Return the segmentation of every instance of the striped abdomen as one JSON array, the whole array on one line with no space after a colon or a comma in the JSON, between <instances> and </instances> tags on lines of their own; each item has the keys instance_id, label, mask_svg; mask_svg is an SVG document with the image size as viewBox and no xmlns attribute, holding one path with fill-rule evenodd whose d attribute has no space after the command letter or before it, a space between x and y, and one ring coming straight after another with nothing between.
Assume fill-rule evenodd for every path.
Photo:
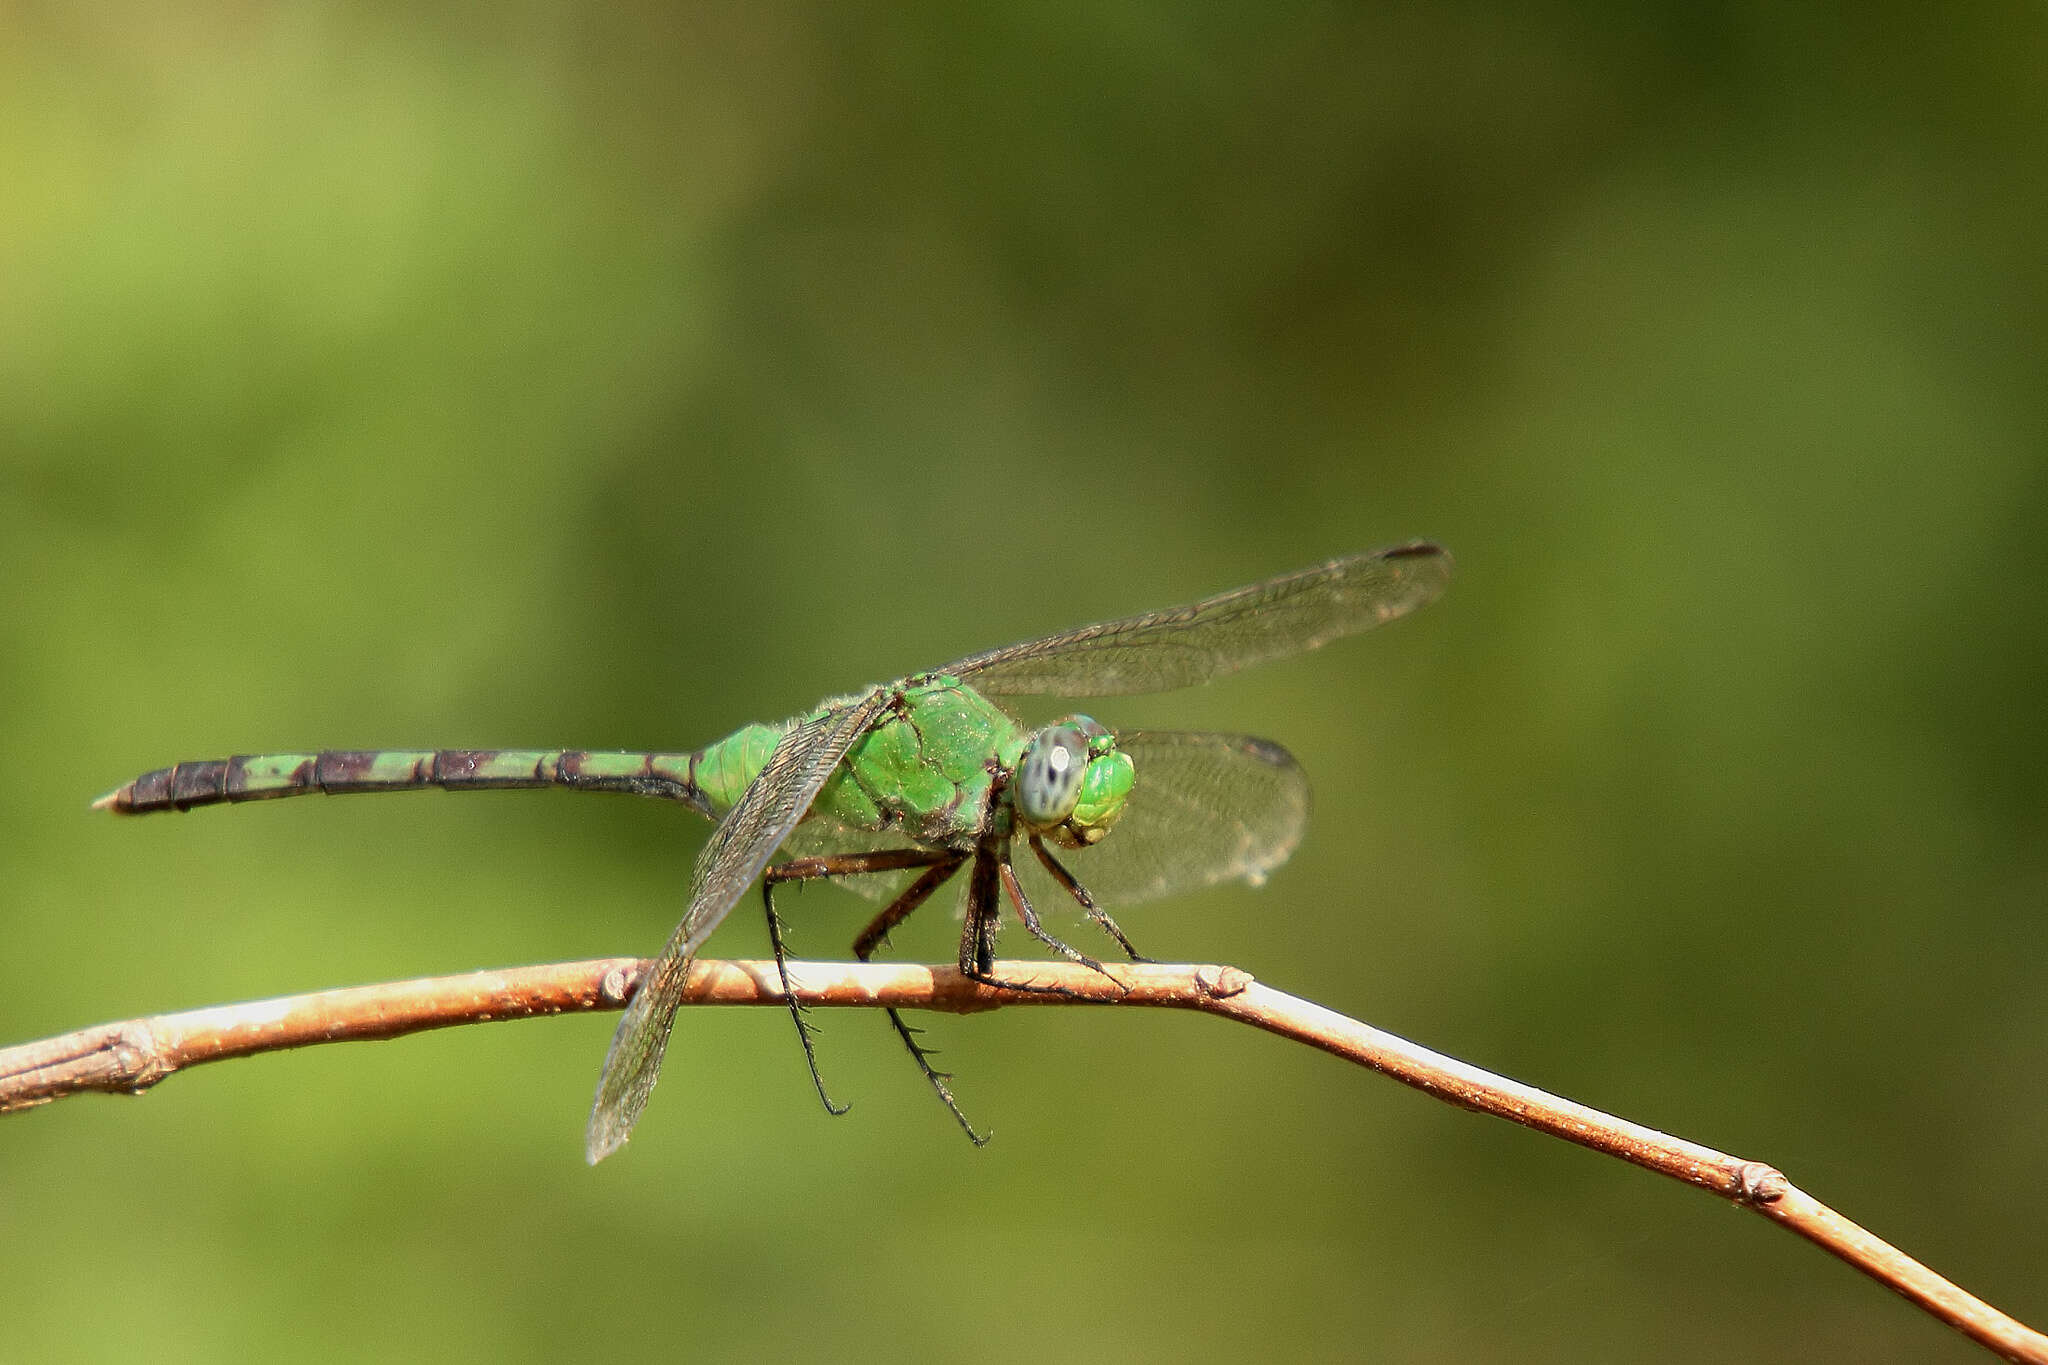
<instances>
[{"instance_id":1,"label":"striped abdomen","mask_svg":"<svg viewBox=\"0 0 2048 1365\"><path fill-rule=\"evenodd\" d=\"M699 755L548 750L334 751L307 754L244 755L226 759L187 762L149 772L93 803L95 808L135 814L314 793L330 794L439 788L453 790L550 787L629 793L680 801L708 815L714 812L712 801L698 781Z\"/></svg>"}]
</instances>

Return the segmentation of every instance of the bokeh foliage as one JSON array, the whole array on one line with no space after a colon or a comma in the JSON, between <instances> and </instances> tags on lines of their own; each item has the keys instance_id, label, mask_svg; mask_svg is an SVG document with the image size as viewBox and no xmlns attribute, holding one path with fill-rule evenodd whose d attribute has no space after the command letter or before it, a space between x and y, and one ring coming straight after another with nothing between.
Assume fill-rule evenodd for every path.
<instances>
[{"instance_id":1,"label":"bokeh foliage","mask_svg":"<svg viewBox=\"0 0 2048 1365\"><path fill-rule=\"evenodd\" d=\"M2048 386L2048 24L2038 6L1160 5L1047 7L19 5L0 15L0 718L16 778L0 786L0 1039L199 1003L492 964L653 950L673 921L700 832L683 812L546 794L299 803L114 824L83 804L139 769L185 757L324 744L678 746L981 646L1160 603L1410 534L1442 538L1462 564L1447 600L1389 633L1198 692L1102 709L1109 721L1248 729L1288 743L1317 779L1311 839L1278 877L1122 916L1153 954L1219 961L1527 1080L1760 1159L2020 1316L2046 1320L2048 733ZM0 1266L8 1350L24 1359L550 1359L670 1336L702 1355L1063 1358L1972 1359L1968 1348L1837 1264L1692 1192L1392 1089L1304 1051L1192 1019L1046 1009L933 1024L993 1147L970 1151L875 1018L825 1018L824 1064L854 1115L824 1119L778 1016L688 1013L642 1136L595 1174L576 1155L608 1018L503 1026L237 1063L179 1078L139 1104L83 1099L0 1124ZM799 946L836 955L861 909L825 892L800 902ZM951 929L935 916L897 946L944 959ZM714 946L751 956L765 936L739 914Z\"/></svg>"}]
</instances>

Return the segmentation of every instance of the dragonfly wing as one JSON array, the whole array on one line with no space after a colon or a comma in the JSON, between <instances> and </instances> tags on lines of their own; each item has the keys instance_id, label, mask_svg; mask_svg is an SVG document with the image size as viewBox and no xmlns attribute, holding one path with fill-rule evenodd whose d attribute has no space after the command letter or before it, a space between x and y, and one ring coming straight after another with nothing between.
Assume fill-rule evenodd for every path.
<instances>
[{"instance_id":1,"label":"dragonfly wing","mask_svg":"<svg viewBox=\"0 0 2048 1365\"><path fill-rule=\"evenodd\" d=\"M586 1157L593 1165L625 1142L652 1092L693 955L759 875L851 747L887 706L889 692L880 691L792 726L777 745L765 766L713 833L696 862L688 909L635 995L614 1036L603 1067L586 1137Z\"/></svg>"},{"instance_id":2,"label":"dragonfly wing","mask_svg":"<svg viewBox=\"0 0 2048 1365\"><path fill-rule=\"evenodd\" d=\"M1113 912L1120 906L1234 879L1256 885L1291 856L1304 831L1310 804L1307 777L1290 753L1271 741L1241 735L1138 731L1119 735L1118 745L1134 759L1135 783L1119 821L1097 846L1057 853L1097 901Z\"/></svg>"},{"instance_id":3,"label":"dragonfly wing","mask_svg":"<svg viewBox=\"0 0 2048 1365\"><path fill-rule=\"evenodd\" d=\"M1341 558L1226 592L1189 605L1087 626L1032 642L1012 645L971 656L939 671L971 680L976 689L988 695L1099 696L1162 692L1192 685L1251 665L1318 648L1329 641L1383 624L1434 600L1447 584L1452 562L1449 553L1429 542L1413 542Z\"/></svg>"}]
</instances>

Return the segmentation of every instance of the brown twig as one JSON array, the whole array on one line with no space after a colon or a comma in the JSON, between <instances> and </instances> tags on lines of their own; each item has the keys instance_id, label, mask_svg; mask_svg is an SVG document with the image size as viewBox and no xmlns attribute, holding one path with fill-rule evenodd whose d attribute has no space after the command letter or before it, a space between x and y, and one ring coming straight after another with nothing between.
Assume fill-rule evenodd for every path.
<instances>
[{"instance_id":1,"label":"brown twig","mask_svg":"<svg viewBox=\"0 0 2048 1365\"><path fill-rule=\"evenodd\" d=\"M791 963L795 992L806 1005L916 1008L965 1013L999 1006L1092 1003L1184 1008L1224 1016L1309 1044L1463 1107L1502 1117L1711 1191L1788 1227L2009 1360L2048 1364L2048 1339L1965 1292L1790 1184L1777 1170L1664 1134L1497 1076L1260 984L1235 967L1146 964L1114 967L1115 982L1077 963L998 963L1017 980L1058 987L1063 994L1015 992L979 985L950 968L889 964ZM86 1091L139 1093L177 1071L199 1063L318 1043L383 1038L452 1025L623 1007L645 962L616 958L366 986L131 1020L0 1050L0 1114ZM692 966L685 1004L784 1004L772 962L704 962Z\"/></svg>"}]
</instances>

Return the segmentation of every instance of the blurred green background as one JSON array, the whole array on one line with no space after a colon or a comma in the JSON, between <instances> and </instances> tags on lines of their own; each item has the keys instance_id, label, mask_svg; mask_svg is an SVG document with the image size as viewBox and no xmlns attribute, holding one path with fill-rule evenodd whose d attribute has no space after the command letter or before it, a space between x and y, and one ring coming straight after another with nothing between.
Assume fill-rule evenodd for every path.
<instances>
[{"instance_id":1,"label":"blurred green background","mask_svg":"<svg viewBox=\"0 0 2048 1365\"><path fill-rule=\"evenodd\" d=\"M501 964L654 950L673 924L702 828L684 811L550 793L298 802L120 824L84 809L97 792L173 759L322 745L681 747L979 647L1194 596L1344 551L1427 534L1460 557L1446 600L1387 632L1194 692L1098 707L1110 722L1243 729L1286 742L1317 783L1309 841L1263 891L1227 887L1121 916L1153 954L1220 961L1475 1062L1785 1170L1803 1186L2011 1312L2047 1321L2048 959L2048 458L2048 21L2039 6L1158 5L1044 7L19 5L0 12L0 726L0 1040L209 1002ZM1976 1351L1853 1272L1757 1219L1617 1163L1444 1107L1304 1049L1192 1017L1046 1009L931 1022L989 1149L962 1142L877 1017L823 1017L823 1065L853 1115L821 1115L784 1018L764 1011L687 1012L647 1121L624 1158L586 1170L580 1128L612 1016L495 1026L220 1065L131 1103L89 1096L0 1123L0 1280L13 1359L543 1359L676 1340L687 1354L840 1358L1969 1360ZM864 907L827 891L798 902L798 948L840 957ZM936 914L897 936L899 956L949 959L953 927ZM713 948L761 954L758 916L737 914Z\"/></svg>"}]
</instances>

